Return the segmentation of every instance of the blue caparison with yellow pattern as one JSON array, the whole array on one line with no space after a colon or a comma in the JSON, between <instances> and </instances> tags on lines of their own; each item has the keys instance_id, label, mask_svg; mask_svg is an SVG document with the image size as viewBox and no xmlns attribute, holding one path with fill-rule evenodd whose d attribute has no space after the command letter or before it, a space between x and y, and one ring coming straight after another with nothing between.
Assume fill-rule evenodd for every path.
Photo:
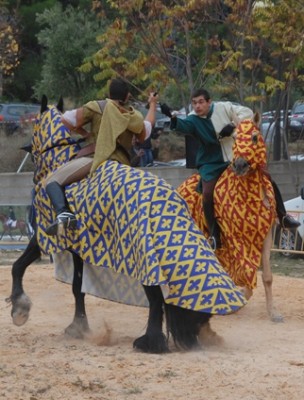
<instances>
[{"instance_id":1,"label":"blue caparison with yellow pattern","mask_svg":"<svg viewBox=\"0 0 304 400\"><path fill-rule=\"evenodd\" d=\"M204 236L196 225L189 213L187 204L172 186L162 179L149 172L123 165L111 160L102 163L92 175L66 187L66 196L71 209L76 215L78 223L76 231L67 229L64 236L48 236L45 232L46 227L52 223L56 217L44 187L43 178L53 170L74 156L78 149L69 132L61 122L60 113L53 105L42 115L37 117L32 144L32 151L36 164L36 174L38 181L36 188L35 206L37 214L37 238L42 251L47 254L57 253L67 249L73 249L87 263L112 270L116 273L129 276L148 286L159 285L169 288L164 302L180 307L206 313L222 315L229 314L238 310L246 304L244 296L221 266Z\"/></svg>"}]
</instances>

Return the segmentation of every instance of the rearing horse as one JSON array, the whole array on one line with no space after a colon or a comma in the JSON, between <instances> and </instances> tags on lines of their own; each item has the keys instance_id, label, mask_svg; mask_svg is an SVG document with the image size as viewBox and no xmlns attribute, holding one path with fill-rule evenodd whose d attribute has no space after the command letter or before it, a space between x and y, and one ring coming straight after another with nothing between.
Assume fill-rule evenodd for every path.
<instances>
[{"instance_id":1,"label":"rearing horse","mask_svg":"<svg viewBox=\"0 0 304 400\"><path fill-rule=\"evenodd\" d=\"M234 134L233 160L230 166L223 172L216 185L214 192L214 200L215 214L221 229L222 247L216 250L216 255L223 266L238 286L242 287L248 300L257 284L257 273L259 266L263 267L262 277L266 295L266 303L268 313L272 321L282 321L282 317L275 309L273 305L272 288L272 275L270 263L270 252L272 241L272 226L276 217L274 192L270 178L266 168L267 161L265 144L259 129L259 115L255 114L254 120L244 120L238 125ZM196 191L200 178L198 174L194 174L179 186L178 191L187 202L193 217L202 231L208 235L207 225L205 222L202 205L202 195Z\"/></svg>"},{"instance_id":2,"label":"rearing horse","mask_svg":"<svg viewBox=\"0 0 304 400\"><path fill-rule=\"evenodd\" d=\"M121 274L142 285L149 303L149 314L146 334L134 341L134 347L147 352L168 352L167 341L162 331L163 309L167 324L167 329L178 346L188 349L198 345L198 337L201 327L206 326L212 314L226 315L236 311L246 303L244 296L218 262L205 238L192 220L185 202L173 188L163 180L150 173L111 161L103 162L93 174L82 180L66 187L66 196L70 207L77 217L78 224L76 230L67 230L65 236L50 237L44 232L55 216L44 186L44 178L50 173L77 154L78 147L67 128L61 123L61 106L48 106L46 97L42 99L41 114L37 117L32 142L32 153L36 166L36 184L35 206L37 226L37 240L42 252L52 254L67 250L71 251L85 262L98 268L110 270L115 274Z\"/></svg>"}]
</instances>

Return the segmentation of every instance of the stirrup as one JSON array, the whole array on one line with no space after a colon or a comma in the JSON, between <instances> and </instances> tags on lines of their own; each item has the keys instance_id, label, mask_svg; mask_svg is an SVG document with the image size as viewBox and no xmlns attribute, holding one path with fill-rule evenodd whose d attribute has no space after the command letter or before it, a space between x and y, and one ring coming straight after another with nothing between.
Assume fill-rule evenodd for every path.
<instances>
[{"instance_id":1,"label":"stirrup","mask_svg":"<svg viewBox=\"0 0 304 400\"><path fill-rule=\"evenodd\" d=\"M62 235L64 234L66 228L75 229L76 229L77 225L77 220L74 214L70 212L61 212L57 217L53 224L50 225L46 230L47 235L52 236L56 236L57 234Z\"/></svg>"},{"instance_id":2,"label":"stirrup","mask_svg":"<svg viewBox=\"0 0 304 400\"><path fill-rule=\"evenodd\" d=\"M216 238L213 236L209 236L208 239L207 238L209 244L213 251L215 251L217 248L216 242Z\"/></svg>"},{"instance_id":3,"label":"stirrup","mask_svg":"<svg viewBox=\"0 0 304 400\"><path fill-rule=\"evenodd\" d=\"M208 239L207 238L209 244L213 251L214 251L222 247L221 240L215 236L209 236Z\"/></svg>"}]
</instances>

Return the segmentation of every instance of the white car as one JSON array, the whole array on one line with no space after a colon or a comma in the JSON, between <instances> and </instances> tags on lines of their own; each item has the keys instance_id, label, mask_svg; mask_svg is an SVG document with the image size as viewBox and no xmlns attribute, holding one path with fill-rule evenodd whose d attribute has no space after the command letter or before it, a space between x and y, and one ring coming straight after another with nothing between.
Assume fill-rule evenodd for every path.
<instances>
[{"instance_id":1,"label":"white car","mask_svg":"<svg viewBox=\"0 0 304 400\"><path fill-rule=\"evenodd\" d=\"M277 229L276 232L275 244L280 248L286 250L281 253L286 256L289 256L293 254L304 255L304 186L301 191L301 195L293 199L287 200L284 204L288 214L292 216L302 224L295 230L285 230Z\"/></svg>"},{"instance_id":2,"label":"white car","mask_svg":"<svg viewBox=\"0 0 304 400\"><path fill-rule=\"evenodd\" d=\"M290 161L304 161L304 154L297 154L299 155L294 155L290 156Z\"/></svg>"}]
</instances>

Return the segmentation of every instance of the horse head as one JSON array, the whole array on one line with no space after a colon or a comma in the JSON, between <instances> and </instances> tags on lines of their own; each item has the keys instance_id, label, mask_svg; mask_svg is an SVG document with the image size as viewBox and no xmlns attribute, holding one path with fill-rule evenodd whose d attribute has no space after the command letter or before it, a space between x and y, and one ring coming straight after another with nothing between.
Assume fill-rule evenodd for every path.
<instances>
[{"instance_id":1,"label":"horse head","mask_svg":"<svg viewBox=\"0 0 304 400\"><path fill-rule=\"evenodd\" d=\"M233 153L232 168L236 175L241 176L246 175L248 172L259 169L265 169L267 162L267 155L265 143L259 127L260 121L260 116L257 112L253 119L246 119L239 123L234 134L235 141L233 147Z\"/></svg>"},{"instance_id":2,"label":"horse head","mask_svg":"<svg viewBox=\"0 0 304 400\"><path fill-rule=\"evenodd\" d=\"M41 109L35 120L34 130L31 143L32 155L36 166L35 177L36 182L46 177L46 175L58 168L61 165L72 159L76 155L79 150L79 146L76 140L72 138L69 129L61 122L61 117L63 109L63 101L62 96L56 105L48 105L48 98L43 94L41 102Z\"/></svg>"}]
</instances>

